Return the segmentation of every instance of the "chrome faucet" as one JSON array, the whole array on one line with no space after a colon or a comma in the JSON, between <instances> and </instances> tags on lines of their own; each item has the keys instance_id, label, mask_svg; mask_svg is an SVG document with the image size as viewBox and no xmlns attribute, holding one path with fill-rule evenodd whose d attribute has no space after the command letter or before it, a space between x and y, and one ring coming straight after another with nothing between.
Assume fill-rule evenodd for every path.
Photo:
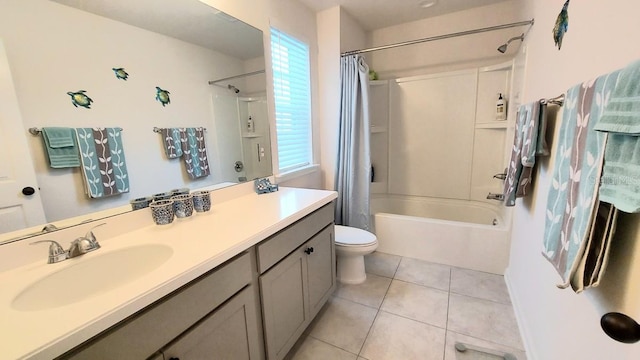
<instances>
[{"instance_id":1,"label":"chrome faucet","mask_svg":"<svg viewBox=\"0 0 640 360\"><path fill-rule=\"evenodd\" d=\"M64 260L82 255L88 252L96 250L101 247L93 233L94 228L107 224L103 223L93 227L83 236L79 237L72 241L69 250L65 250L58 242L51 240L43 240L30 243L30 245L41 243L50 243L48 260L48 264L60 262Z\"/></svg>"},{"instance_id":2,"label":"chrome faucet","mask_svg":"<svg viewBox=\"0 0 640 360\"><path fill-rule=\"evenodd\" d=\"M504 196L503 194L499 194L493 193L490 192L487 196L486 198L488 199L495 200L503 201L504 200Z\"/></svg>"}]
</instances>

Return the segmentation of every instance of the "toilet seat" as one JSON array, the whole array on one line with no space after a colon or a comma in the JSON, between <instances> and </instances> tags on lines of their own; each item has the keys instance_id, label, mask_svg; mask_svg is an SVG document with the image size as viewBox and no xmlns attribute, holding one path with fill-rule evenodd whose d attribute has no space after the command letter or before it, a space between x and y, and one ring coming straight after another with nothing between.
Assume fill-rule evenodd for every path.
<instances>
[{"instance_id":1,"label":"toilet seat","mask_svg":"<svg viewBox=\"0 0 640 360\"><path fill-rule=\"evenodd\" d=\"M337 225L335 227L335 241L336 245L348 247L365 247L370 246L377 243L377 237L373 234L367 231L357 228L345 226Z\"/></svg>"}]
</instances>

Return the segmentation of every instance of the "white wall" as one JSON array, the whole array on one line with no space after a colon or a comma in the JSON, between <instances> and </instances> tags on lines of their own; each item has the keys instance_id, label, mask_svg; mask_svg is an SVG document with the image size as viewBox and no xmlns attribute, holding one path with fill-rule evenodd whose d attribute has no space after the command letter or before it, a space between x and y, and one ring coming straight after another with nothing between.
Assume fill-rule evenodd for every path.
<instances>
[{"instance_id":1,"label":"white wall","mask_svg":"<svg viewBox=\"0 0 640 360\"><path fill-rule=\"evenodd\" d=\"M519 44L514 42L505 55L500 53L495 49L510 38L521 34L527 27L520 27L504 30L471 35L378 51L370 54L370 67L376 71L381 79L395 78L476 67L503 62L511 56ZM369 46L380 46L424 38L525 20L518 12L522 5L522 0L512 0L470 10L457 12L371 31Z\"/></svg>"},{"instance_id":2,"label":"white wall","mask_svg":"<svg viewBox=\"0 0 640 360\"><path fill-rule=\"evenodd\" d=\"M219 174L220 161L216 160L217 145L212 120L212 94L217 91L206 81L243 72L243 63L237 59L177 40L48 1L37 0L3 1L0 16L0 35L5 43L23 119L25 131L30 127L57 126L69 127L118 126L123 128L123 142L130 181L130 193L109 198L89 200L84 193L79 169L50 169L46 158L41 138L29 135L28 140L48 221L52 221L125 204L131 199L181 187L200 187L224 181ZM168 161L162 150L160 136L152 131L152 127L203 126L208 127L207 140L212 176L194 181L189 180L179 159ZM67 92L84 89L94 102L90 109L73 107ZM171 91L171 103L165 107L155 100L156 85ZM123 66L131 75L127 81L117 80L111 68Z\"/></svg>"},{"instance_id":3,"label":"white wall","mask_svg":"<svg viewBox=\"0 0 640 360\"><path fill-rule=\"evenodd\" d=\"M601 315L615 309L611 304L618 302L611 293L603 290L615 288L620 292L614 296L629 297L630 293L637 293L640 276L637 260L627 278L606 277L602 289L590 289L576 296L570 289L560 290L554 285L560 281L553 268L540 254L544 228L544 218L553 160L540 163L533 193L533 197L517 204L514 214L511 256L507 277L530 360L582 359L595 360L605 359L628 360L640 358L640 344L629 345L616 342L605 335L599 325ZM534 17L536 22L525 42L527 48L525 90L522 98L525 102L561 94L573 85L624 66L640 57L640 49L637 45L640 23L637 18L640 7L636 1L626 0L613 2L571 2L569 9L569 28L560 51L554 47L551 32L557 15L565 1L530 1L522 13L524 17ZM618 249L616 253L623 253L622 257L609 263L613 267L632 255L632 249ZM635 303L627 303L627 310L635 309L640 315L640 303L636 298ZM613 246L623 246L624 242L618 241ZM636 245L635 260L639 257ZM552 142L552 152L556 152Z\"/></svg>"}]
</instances>

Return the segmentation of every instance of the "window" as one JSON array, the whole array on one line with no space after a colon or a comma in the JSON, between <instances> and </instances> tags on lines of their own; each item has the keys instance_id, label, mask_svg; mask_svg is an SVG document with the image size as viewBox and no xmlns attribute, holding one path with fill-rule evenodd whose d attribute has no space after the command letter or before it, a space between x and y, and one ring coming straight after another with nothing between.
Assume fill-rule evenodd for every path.
<instances>
[{"instance_id":1,"label":"window","mask_svg":"<svg viewBox=\"0 0 640 360\"><path fill-rule=\"evenodd\" d=\"M312 158L311 127L310 80L309 49L308 45L276 29L271 28L271 48L274 88L278 161L279 173L285 173L311 164Z\"/></svg>"}]
</instances>

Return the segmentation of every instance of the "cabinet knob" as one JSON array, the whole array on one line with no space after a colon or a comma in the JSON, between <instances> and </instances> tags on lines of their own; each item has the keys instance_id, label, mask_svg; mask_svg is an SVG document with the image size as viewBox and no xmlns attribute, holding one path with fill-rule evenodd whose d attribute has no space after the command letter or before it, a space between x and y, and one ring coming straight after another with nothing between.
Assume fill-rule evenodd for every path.
<instances>
[{"instance_id":1,"label":"cabinet knob","mask_svg":"<svg viewBox=\"0 0 640 360\"><path fill-rule=\"evenodd\" d=\"M305 248L304 252L309 255L310 254L314 252L314 248L312 247L310 247L306 249Z\"/></svg>"}]
</instances>

